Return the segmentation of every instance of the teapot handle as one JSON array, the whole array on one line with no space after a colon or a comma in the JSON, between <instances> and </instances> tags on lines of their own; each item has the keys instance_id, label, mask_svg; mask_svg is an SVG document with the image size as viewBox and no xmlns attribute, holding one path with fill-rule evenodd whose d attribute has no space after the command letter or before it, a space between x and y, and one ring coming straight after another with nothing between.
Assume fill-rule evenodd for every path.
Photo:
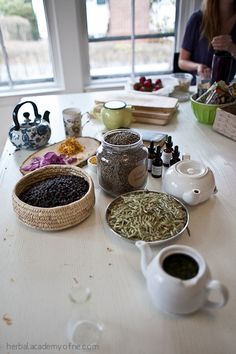
<instances>
[{"instance_id":1,"label":"teapot handle","mask_svg":"<svg viewBox=\"0 0 236 354\"><path fill-rule=\"evenodd\" d=\"M217 280L211 280L207 285L207 290L211 291L212 290L218 291L221 295L222 298L221 301L215 302L217 301L213 301L207 300L205 304L205 307L210 308L220 308L224 306L225 306L228 301L229 297L229 293L227 288Z\"/></svg>"},{"instance_id":2,"label":"teapot handle","mask_svg":"<svg viewBox=\"0 0 236 354\"><path fill-rule=\"evenodd\" d=\"M13 112L13 120L15 125L14 129L17 131L20 130L20 126L18 118L18 112L21 107L25 104L28 103L32 104L35 116L35 120L38 120L36 119L41 118L41 116L38 112L38 110L36 104L32 101L26 101L16 105Z\"/></svg>"}]
</instances>

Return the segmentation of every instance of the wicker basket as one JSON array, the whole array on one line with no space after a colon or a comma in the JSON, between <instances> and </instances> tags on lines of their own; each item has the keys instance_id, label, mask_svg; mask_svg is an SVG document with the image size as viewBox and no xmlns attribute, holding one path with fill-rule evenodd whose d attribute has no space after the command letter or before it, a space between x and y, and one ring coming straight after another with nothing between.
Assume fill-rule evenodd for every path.
<instances>
[{"instance_id":1,"label":"wicker basket","mask_svg":"<svg viewBox=\"0 0 236 354\"><path fill-rule=\"evenodd\" d=\"M48 166L45 166L26 175L16 184L12 194L12 198L13 208L20 221L29 226L38 229L51 231L65 229L78 224L88 217L92 212L95 201L94 185L91 177L84 172L81 168L73 166L63 165L52 165ZM89 191L79 200L66 205L50 208L45 208L32 206L20 200L18 197L23 191L38 182L51 177L61 175L68 175L68 174L82 177L89 182Z\"/></svg>"}]
</instances>

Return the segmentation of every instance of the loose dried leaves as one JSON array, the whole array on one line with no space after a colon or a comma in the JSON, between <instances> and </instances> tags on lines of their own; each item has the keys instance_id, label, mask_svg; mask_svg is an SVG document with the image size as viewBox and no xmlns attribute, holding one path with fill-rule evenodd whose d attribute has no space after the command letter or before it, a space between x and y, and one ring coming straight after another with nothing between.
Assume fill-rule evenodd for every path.
<instances>
[{"instance_id":1,"label":"loose dried leaves","mask_svg":"<svg viewBox=\"0 0 236 354\"><path fill-rule=\"evenodd\" d=\"M120 197L112 206L108 211L107 219L110 226L114 231L123 237L133 240L143 240L147 242L159 241L168 239L176 235L183 230L187 222L187 213L183 205L174 198L166 194L153 192L134 192Z\"/></svg>"}]
</instances>

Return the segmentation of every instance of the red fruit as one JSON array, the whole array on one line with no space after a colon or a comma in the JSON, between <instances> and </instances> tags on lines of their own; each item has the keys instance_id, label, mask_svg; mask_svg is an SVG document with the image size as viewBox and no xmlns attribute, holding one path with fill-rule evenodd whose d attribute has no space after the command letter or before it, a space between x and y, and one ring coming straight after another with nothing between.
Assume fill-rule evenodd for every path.
<instances>
[{"instance_id":1,"label":"red fruit","mask_svg":"<svg viewBox=\"0 0 236 354\"><path fill-rule=\"evenodd\" d=\"M136 90L140 90L141 86L141 84L137 82L133 85L133 89Z\"/></svg>"},{"instance_id":2,"label":"red fruit","mask_svg":"<svg viewBox=\"0 0 236 354\"><path fill-rule=\"evenodd\" d=\"M162 88L160 85L155 85L153 90L156 91Z\"/></svg>"},{"instance_id":3,"label":"red fruit","mask_svg":"<svg viewBox=\"0 0 236 354\"><path fill-rule=\"evenodd\" d=\"M145 76L141 76L143 77L140 77L139 81L142 85L146 80Z\"/></svg>"},{"instance_id":4,"label":"red fruit","mask_svg":"<svg viewBox=\"0 0 236 354\"><path fill-rule=\"evenodd\" d=\"M157 79L155 82L155 85L161 85L162 87L162 83L161 79Z\"/></svg>"},{"instance_id":5,"label":"red fruit","mask_svg":"<svg viewBox=\"0 0 236 354\"><path fill-rule=\"evenodd\" d=\"M151 80L146 80L143 84L145 88L150 88L148 89L152 88L152 82L149 81Z\"/></svg>"}]
</instances>

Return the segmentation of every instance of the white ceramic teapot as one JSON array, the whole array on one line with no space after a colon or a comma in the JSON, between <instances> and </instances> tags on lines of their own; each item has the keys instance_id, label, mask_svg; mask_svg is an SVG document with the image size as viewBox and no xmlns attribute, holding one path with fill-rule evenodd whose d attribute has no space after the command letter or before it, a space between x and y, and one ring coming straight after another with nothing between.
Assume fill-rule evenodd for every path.
<instances>
[{"instance_id":1,"label":"white ceramic teapot","mask_svg":"<svg viewBox=\"0 0 236 354\"><path fill-rule=\"evenodd\" d=\"M148 291L152 299L155 306L165 312L177 314L187 314L192 313L203 307L214 308L221 308L227 303L229 295L226 287L217 280L212 280L208 266L202 256L193 248L181 245L175 245L164 247L154 258L149 244L143 241L137 241L136 246L141 250L141 269L146 279ZM210 301L208 297L211 290L218 291L221 295L221 300L217 302Z\"/></svg>"},{"instance_id":2,"label":"white ceramic teapot","mask_svg":"<svg viewBox=\"0 0 236 354\"><path fill-rule=\"evenodd\" d=\"M217 191L215 183L215 179L213 173L210 168L205 166L200 162L192 160L184 160L178 162L167 169L167 170L163 177L163 187L165 192L174 196L182 200L186 203L190 205L195 205L205 201L214 193Z\"/></svg>"}]
</instances>

